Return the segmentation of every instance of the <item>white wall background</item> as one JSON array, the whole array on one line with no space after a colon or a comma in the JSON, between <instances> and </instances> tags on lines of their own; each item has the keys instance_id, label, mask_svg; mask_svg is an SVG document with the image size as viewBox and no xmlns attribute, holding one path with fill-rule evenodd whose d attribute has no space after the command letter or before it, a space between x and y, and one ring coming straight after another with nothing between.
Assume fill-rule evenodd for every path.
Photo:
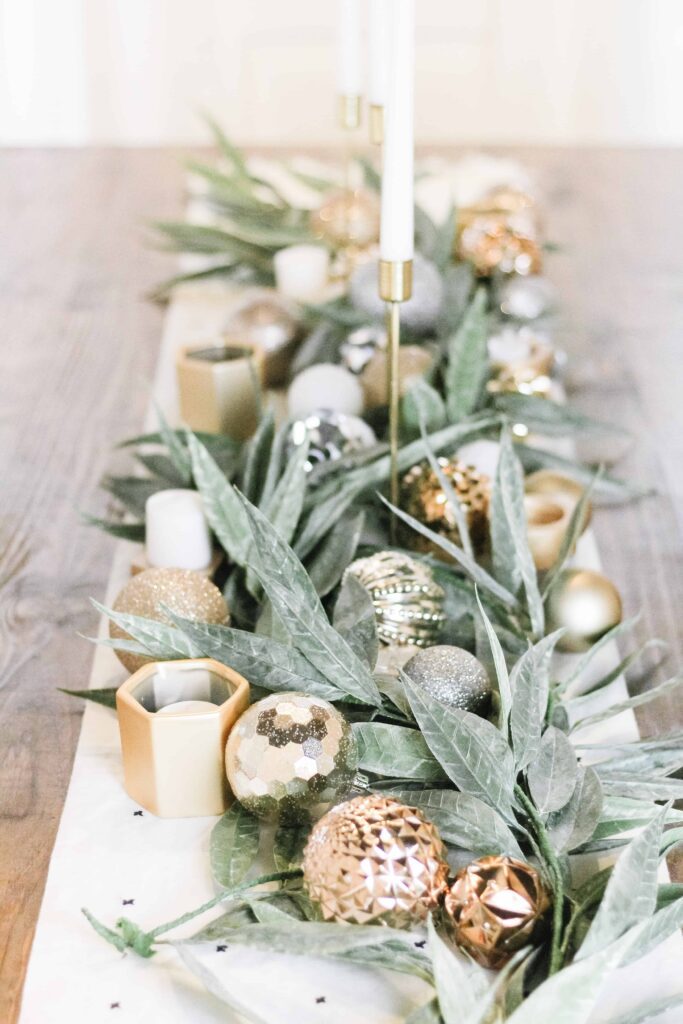
<instances>
[{"instance_id":1,"label":"white wall background","mask_svg":"<svg viewBox=\"0 0 683 1024\"><path fill-rule=\"evenodd\" d=\"M0 143L7 145L182 144L207 140L197 112L210 109L236 140L249 143L326 143L334 137L334 54L335 0L0 0ZM417 124L419 141L641 144L683 144L683 0L418 0Z\"/></svg>"}]
</instances>

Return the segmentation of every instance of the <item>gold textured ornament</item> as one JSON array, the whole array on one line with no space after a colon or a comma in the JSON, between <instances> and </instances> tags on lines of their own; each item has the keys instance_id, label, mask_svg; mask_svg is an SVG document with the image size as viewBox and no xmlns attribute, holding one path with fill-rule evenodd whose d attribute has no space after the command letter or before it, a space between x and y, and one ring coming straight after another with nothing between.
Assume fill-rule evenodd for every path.
<instances>
[{"instance_id":1,"label":"gold textured ornament","mask_svg":"<svg viewBox=\"0 0 683 1024\"><path fill-rule=\"evenodd\" d=\"M319 906L324 920L358 924L383 924L393 927L407 927L424 919L437 905L446 887L448 868L445 858L445 849L437 830L418 809L406 806L394 798L380 795L363 795L355 798L334 808L319 821L312 831L305 849L303 862L304 882L310 897Z\"/></svg>"},{"instance_id":2,"label":"gold textured ornament","mask_svg":"<svg viewBox=\"0 0 683 1024\"><path fill-rule=\"evenodd\" d=\"M166 606L177 615L200 622L212 624L226 624L229 620L229 609L219 589L204 575L197 571L172 568L151 568L135 575L119 593L113 605L114 611L145 618L172 625L171 621L161 607ZM129 672L134 672L154 659L122 650L115 650L116 655ZM129 634L114 622L110 621L109 632L112 639L132 640Z\"/></svg>"},{"instance_id":3,"label":"gold textured ornament","mask_svg":"<svg viewBox=\"0 0 683 1024\"><path fill-rule=\"evenodd\" d=\"M401 481L401 508L424 525L456 544L461 545L461 540L453 509L437 475L427 460L409 469ZM488 539L488 513L490 498L490 481L486 475L455 459L439 457L438 463L454 490L466 519L473 547L479 554L485 549ZM405 543L413 549L443 558L447 557L439 547L427 538L406 526L400 529Z\"/></svg>"},{"instance_id":4,"label":"gold textured ornament","mask_svg":"<svg viewBox=\"0 0 683 1024\"><path fill-rule=\"evenodd\" d=\"M442 588L437 584L429 567L405 555L391 551L381 551L364 558L358 559L349 565L344 575L353 574L369 591L375 611L378 636L383 644L427 646L436 642L445 620L444 607L445 594Z\"/></svg>"},{"instance_id":5,"label":"gold textured ornament","mask_svg":"<svg viewBox=\"0 0 683 1024\"><path fill-rule=\"evenodd\" d=\"M335 707L323 699L296 692L273 694L253 705L239 720L230 735L226 750L226 771L232 792L247 810L261 818L289 822L305 822L318 818L350 790L357 766L357 748L350 725Z\"/></svg>"},{"instance_id":6,"label":"gold textured ornament","mask_svg":"<svg viewBox=\"0 0 683 1024\"><path fill-rule=\"evenodd\" d=\"M367 249L379 240L379 202L375 195L363 189L354 189L347 191L341 191L329 196L311 216L311 228L314 235L328 243L331 247L345 249L350 247L360 250Z\"/></svg>"},{"instance_id":7,"label":"gold textured ornament","mask_svg":"<svg viewBox=\"0 0 683 1024\"><path fill-rule=\"evenodd\" d=\"M498 969L504 966L514 953L525 946L539 943L547 932L548 914L551 905L549 895L536 870L528 864L506 856L487 856L473 862L458 873L444 900L444 917L456 943L478 963L489 969Z\"/></svg>"},{"instance_id":8,"label":"gold textured ornament","mask_svg":"<svg viewBox=\"0 0 683 1024\"><path fill-rule=\"evenodd\" d=\"M542 265L541 249L539 244L540 226L536 205L531 197L515 189L505 188L489 193L480 203L460 212L456 242L456 254L459 258L470 261L480 276L489 276L496 271L505 274L533 275L538 274Z\"/></svg>"},{"instance_id":9,"label":"gold textured ornament","mask_svg":"<svg viewBox=\"0 0 683 1024\"><path fill-rule=\"evenodd\" d=\"M570 569L562 572L551 592L548 602L548 631L563 627L567 630L558 643L558 648L565 651L582 652L587 650L622 619L622 603L618 590L610 580L600 573L591 570Z\"/></svg>"},{"instance_id":10,"label":"gold textured ornament","mask_svg":"<svg viewBox=\"0 0 683 1024\"><path fill-rule=\"evenodd\" d=\"M236 343L257 346L263 354L264 363L263 370L265 387L278 387L286 382L292 357L300 338L300 328L295 306L272 289L263 288L250 291L244 301L232 310L223 328L227 336Z\"/></svg>"},{"instance_id":11,"label":"gold textured ornament","mask_svg":"<svg viewBox=\"0 0 683 1024\"><path fill-rule=\"evenodd\" d=\"M363 389L366 409L371 409L387 405L389 400L388 390L387 353L380 350L373 354L360 374L360 382ZM434 362L434 355L428 348L417 345L404 345L399 348L399 392L402 398L417 378L422 377L430 370Z\"/></svg>"}]
</instances>

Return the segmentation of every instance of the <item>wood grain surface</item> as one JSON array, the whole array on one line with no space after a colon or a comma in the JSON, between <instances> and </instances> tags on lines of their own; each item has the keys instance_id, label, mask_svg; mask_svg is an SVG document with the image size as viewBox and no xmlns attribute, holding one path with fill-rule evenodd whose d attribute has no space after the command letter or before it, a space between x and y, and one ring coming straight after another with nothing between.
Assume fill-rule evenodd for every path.
<instances>
[{"instance_id":1,"label":"wood grain surface","mask_svg":"<svg viewBox=\"0 0 683 1024\"><path fill-rule=\"evenodd\" d=\"M106 504L95 488L98 479L111 465L111 443L139 429L147 405L161 329L161 311L144 300L144 293L171 270L169 261L146 245L145 218L179 215L183 172L172 151L7 151L0 155L1 306L0 466L0 1021L14 1021L50 854L68 782L80 720L80 707L55 688L86 686L93 651L76 633L92 634L97 622L88 597L102 597L109 571L113 541L79 524L78 509L103 512ZM669 663L654 674L657 679L683 665L683 420L681 354L683 343L683 278L679 270L683 217L676 199L683 170L683 150L526 149L505 151L521 158L536 172L545 195L548 234L562 249L549 257L548 272L560 288L563 310L560 338L572 357L568 382L572 401L587 413L627 425L636 438L617 468L657 487L657 496L622 508L598 509L594 525L606 570L622 590L627 615L642 609L641 638L658 635L671 644ZM683 727L682 699L671 697L648 706L638 717L645 735ZM630 682L636 691L643 683L637 672Z\"/></svg>"}]
</instances>

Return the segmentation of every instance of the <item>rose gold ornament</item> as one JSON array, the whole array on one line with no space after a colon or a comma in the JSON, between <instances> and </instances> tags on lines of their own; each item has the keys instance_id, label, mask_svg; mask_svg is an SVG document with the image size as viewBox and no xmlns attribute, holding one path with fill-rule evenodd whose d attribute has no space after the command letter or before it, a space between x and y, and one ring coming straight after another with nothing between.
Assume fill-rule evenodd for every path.
<instances>
[{"instance_id":1,"label":"rose gold ornament","mask_svg":"<svg viewBox=\"0 0 683 1024\"><path fill-rule=\"evenodd\" d=\"M324 919L356 924L384 924L394 927L406 927L425 918L437 905L446 885L448 869L444 846L434 825L427 821L419 810L407 806L393 798L376 794L357 797L332 809L313 828L304 852L303 868L305 885L312 900L319 905Z\"/></svg>"},{"instance_id":2,"label":"rose gold ornament","mask_svg":"<svg viewBox=\"0 0 683 1024\"><path fill-rule=\"evenodd\" d=\"M492 969L500 969L516 951L527 945L540 943L546 931L550 897L536 870L528 864L506 856L487 856L473 862L458 873L444 900L444 914L447 925L457 944L482 966Z\"/></svg>"},{"instance_id":3,"label":"rose gold ornament","mask_svg":"<svg viewBox=\"0 0 683 1024\"><path fill-rule=\"evenodd\" d=\"M460 534L449 497L441 485L439 478L428 462L424 461L410 469L403 478L401 484L401 507L414 518L456 544L461 545ZM438 462L456 494L465 517L474 549L479 552L485 549L488 538L488 512L490 497L490 482L487 476L454 459L439 457ZM408 527L402 528L404 542L415 550L434 554L440 557L447 557L437 545Z\"/></svg>"}]
</instances>

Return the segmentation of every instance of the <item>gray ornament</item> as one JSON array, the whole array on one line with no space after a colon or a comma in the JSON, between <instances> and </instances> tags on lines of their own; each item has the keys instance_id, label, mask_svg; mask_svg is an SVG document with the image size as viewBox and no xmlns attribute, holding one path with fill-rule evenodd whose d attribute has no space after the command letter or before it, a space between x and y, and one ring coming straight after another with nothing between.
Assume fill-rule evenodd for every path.
<instances>
[{"instance_id":1,"label":"gray ornament","mask_svg":"<svg viewBox=\"0 0 683 1024\"><path fill-rule=\"evenodd\" d=\"M354 374L360 374L377 350L386 350L387 340L386 330L382 327L374 324L357 328L350 333L340 347L340 355L342 364Z\"/></svg>"},{"instance_id":2,"label":"gray ornament","mask_svg":"<svg viewBox=\"0 0 683 1024\"><path fill-rule=\"evenodd\" d=\"M475 656L458 646L438 645L417 652L405 666L405 672L415 684L440 703L485 717L489 711L492 693L492 687L485 668Z\"/></svg>"},{"instance_id":3,"label":"gray ornament","mask_svg":"<svg viewBox=\"0 0 683 1024\"><path fill-rule=\"evenodd\" d=\"M373 429L358 416L327 410L319 410L306 417L293 423L288 438L288 448L290 456L296 447L309 441L309 453L305 466L306 472L311 472L313 468L322 463L335 461L370 447L377 443Z\"/></svg>"},{"instance_id":4,"label":"gray ornament","mask_svg":"<svg viewBox=\"0 0 683 1024\"><path fill-rule=\"evenodd\" d=\"M401 304L401 321L403 326L417 334L427 334L435 328L442 304L444 291L442 276L435 265L416 253L413 260L413 290L412 297ZM376 263L370 262L358 266L351 276L349 287L349 297L354 307L375 321L381 321L385 313L385 304L378 293L378 269Z\"/></svg>"},{"instance_id":5,"label":"gray ornament","mask_svg":"<svg viewBox=\"0 0 683 1024\"><path fill-rule=\"evenodd\" d=\"M498 296L501 312L505 315L521 321L532 321L550 313L557 303L557 293L552 284L545 278L541 276L522 277L515 275L506 280L501 287Z\"/></svg>"}]
</instances>

